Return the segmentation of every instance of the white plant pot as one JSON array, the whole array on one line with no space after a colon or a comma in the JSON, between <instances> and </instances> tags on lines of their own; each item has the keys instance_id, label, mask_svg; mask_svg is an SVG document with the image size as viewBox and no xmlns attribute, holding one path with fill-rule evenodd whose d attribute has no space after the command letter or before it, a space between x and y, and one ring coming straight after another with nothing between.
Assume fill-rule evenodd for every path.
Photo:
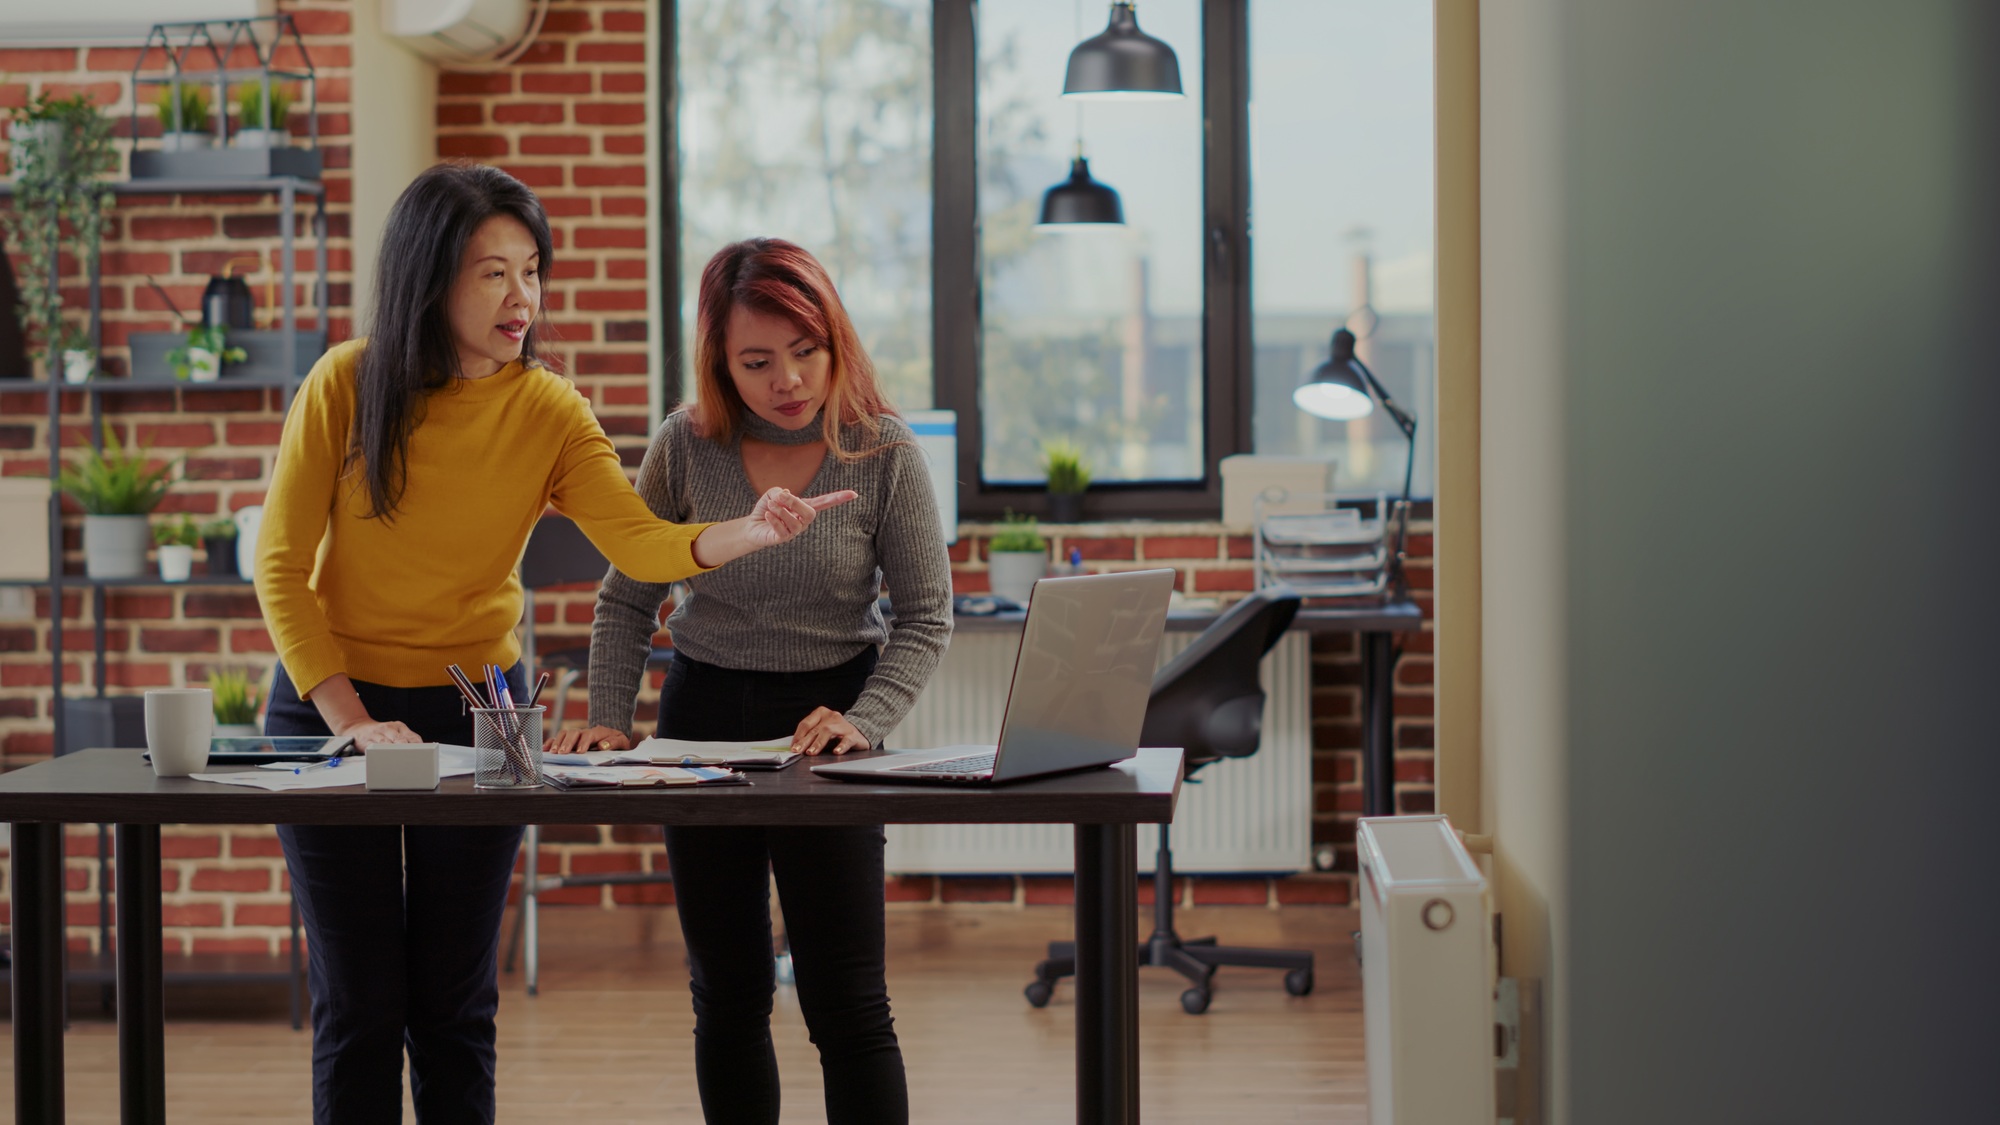
<instances>
[{"instance_id":1,"label":"white plant pot","mask_svg":"<svg viewBox=\"0 0 2000 1125\"><path fill-rule=\"evenodd\" d=\"M168 582L186 582L191 578L195 550L191 546L174 544L176 545L161 545L158 549L158 561L161 580Z\"/></svg>"},{"instance_id":2,"label":"white plant pot","mask_svg":"<svg viewBox=\"0 0 2000 1125\"><path fill-rule=\"evenodd\" d=\"M1034 583L1046 574L1047 559L1044 552L1024 552L996 551L989 554L989 580L991 591L999 596L1008 598L1025 606L1029 600Z\"/></svg>"},{"instance_id":3,"label":"white plant pot","mask_svg":"<svg viewBox=\"0 0 2000 1125\"><path fill-rule=\"evenodd\" d=\"M63 376L66 383L80 384L88 381L96 371L96 357L91 351L66 349L62 352Z\"/></svg>"},{"instance_id":4,"label":"white plant pot","mask_svg":"<svg viewBox=\"0 0 2000 1125\"><path fill-rule=\"evenodd\" d=\"M171 152L203 150L215 147L213 134L205 132L164 132L160 138L162 151Z\"/></svg>"},{"instance_id":5,"label":"white plant pot","mask_svg":"<svg viewBox=\"0 0 2000 1125\"><path fill-rule=\"evenodd\" d=\"M287 131L270 129L241 129L234 134L234 145L240 148L291 148L291 136Z\"/></svg>"},{"instance_id":6,"label":"white plant pot","mask_svg":"<svg viewBox=\"0 0 2000 1125\"><path fill-rule=\"evenodd\" d=\"M216 352L200 348L189 348L187 355L190 382L213 382L219 380L221 363L220 355Z\"/></svg>"},{"instance_id":7,"label":"white plant pot","mask_svg":"<svg viewBox=\"0 0 2000 1125\"><path fill-rule=\"evenodd\" d=\"M85 515L83 532L86 574L94 579L143 577L147 571L146 553L151 541L151 526L146 515Z\"/></svg>"},{"instance_id":8,"label":"white plant pot","mask_svg":"<svg viewBox=\"0 0 2000 1125\"><path fill-rule=\"evenodd\" d=\"M262 505L252 505L238 510L234 516L239 532L237 539L237 565L239 576L247 581L254 579L257 540L263 509Z\"/></svg>"},{"instance_id":9,"label":"white plant pot","mask_svg":"<svg viewBox=\"0 0 2000 1125\"><path fill-rule=\"evenodd\" d=\"M217 722L213 728L213 736L218 737L258 737L261 733L256 723L226 724Z\"/></svg>"}]
</instances>

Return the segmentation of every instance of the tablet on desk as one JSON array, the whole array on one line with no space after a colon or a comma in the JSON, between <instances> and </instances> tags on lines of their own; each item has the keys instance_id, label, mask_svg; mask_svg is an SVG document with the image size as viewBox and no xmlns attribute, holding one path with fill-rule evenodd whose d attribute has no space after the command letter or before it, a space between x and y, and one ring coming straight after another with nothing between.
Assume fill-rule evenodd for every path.
<instances>
[{"instance_id":1,"label":"tablet on desk","mask_svg":"<svg viewBox=\"0 0 2000 1125\"><path fill-rule=\"evenodd\" d=\"M221 736L212 738L208 764L213 765L251 765L288 762L311 762L352 753L352 739L342 737L297 736ZM150 761L150 754L145 754L144 759Z\"/></svg>"}]
</instances>

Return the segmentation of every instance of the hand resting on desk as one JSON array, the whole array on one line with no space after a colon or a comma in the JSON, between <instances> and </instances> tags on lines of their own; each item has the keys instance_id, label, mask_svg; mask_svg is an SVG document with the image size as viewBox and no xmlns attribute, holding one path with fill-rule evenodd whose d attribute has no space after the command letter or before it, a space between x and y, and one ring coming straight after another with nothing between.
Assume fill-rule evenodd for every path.
<instances>
[{"instance_id":1,"label":"hand resting on desk","mask_svg":"<svg viewBox=\"0 0 2000 1125\"><path fill-rule=\"evenodd\" d=\"M588 728L563 731L546 740L543 748L545 753L558 754L571 754L602 750L606 751L632 749L632 743L627 734L601 726L593 726Z\"/></svg>"}]
</instances>

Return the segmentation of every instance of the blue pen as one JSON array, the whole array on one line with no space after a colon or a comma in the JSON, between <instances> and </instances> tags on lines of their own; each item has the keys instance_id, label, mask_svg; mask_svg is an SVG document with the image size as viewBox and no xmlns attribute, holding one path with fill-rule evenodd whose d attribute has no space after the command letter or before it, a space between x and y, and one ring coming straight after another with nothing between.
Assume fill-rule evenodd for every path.
<instances>
[{"instance_id":1,"label":"blue pen","mask_svg":"<svg viewBox=\"0 0 2000 1125\"><path fill-rule=\"evenodd\" d=\"M341 756L335 756L322 761L292 769L294 776L310 771L340 767L345 758Z\"/></svg>"}]
</instances>

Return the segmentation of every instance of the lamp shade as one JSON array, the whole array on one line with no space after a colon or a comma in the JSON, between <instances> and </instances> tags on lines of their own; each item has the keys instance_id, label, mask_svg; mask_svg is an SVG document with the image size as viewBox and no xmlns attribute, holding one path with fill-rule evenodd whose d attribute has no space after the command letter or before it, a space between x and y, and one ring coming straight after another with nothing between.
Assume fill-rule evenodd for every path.
<instances>
[{"instance_id":1,"label":"lamp shade","mask_svg":"<svg viewBox=\"0 0 2000 1125\"><path fill-rule=\"evenodd\" d=\"M1116 225L1124 222L1120 197L1114 189L1093 179L1090 174L1087 160L1079 156L1074 159L1069 179L1048 189L1043 198L1039 222L1041 227L1056 227L1091 225Z\"/></svg>"},{"instance_id":2,"label":"lamp shade","mask_svg":"<svg viewBox=\"0 0 2000 1125\"><path fill-rule=\"evenodd\" d=\"M1335 332L1332 339L1332 357L1313 371L1313 381L1301 386L1293 392L1294 403L1301 410L1320 418L1339 421L1365 417L1374 410L1375 404L1362 375L1353 362L1356 337L1343 327Z\"/></svg>"},{"instance_id":3,"label":"lamp shade","mask_svg":"<svg viewBox=\"0 0 2000 1125\"><path fill-rule=\"evenodd\" d=\"M1067 98L1099 100L1155 100L1182 97L1183 93L1177 57L1170 45L1140 31L1132 2L1119 0L1111 5L1109 24L1103 32L1080 43L1069 56L1063 95Z\"/></svg>"}]
</instances>

